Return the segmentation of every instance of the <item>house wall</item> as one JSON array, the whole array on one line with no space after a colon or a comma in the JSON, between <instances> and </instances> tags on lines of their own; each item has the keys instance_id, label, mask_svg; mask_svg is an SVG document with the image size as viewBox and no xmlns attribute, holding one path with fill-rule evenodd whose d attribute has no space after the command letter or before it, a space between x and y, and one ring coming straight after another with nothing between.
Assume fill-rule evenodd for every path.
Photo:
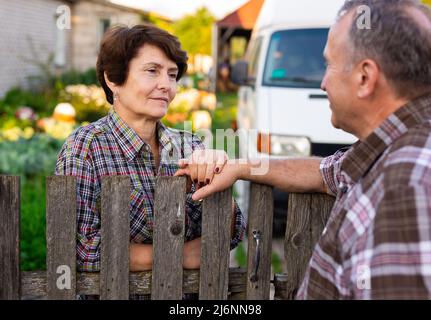
<instances>
[{"instance_id":1,"label":"house wall","mask_svg":"<svg viewBox=\"0 0 431 320\"><path fill-rule=\"evenodd\" d=\"M73 67L78 70L83 71L96 66L97 57L99 50L100 41L103 34L100 23L101 19L110 19L111 25L120 23L132 26L141 22L139 14L132 12L123 11L121 9L97 3L82 1L74 5L72 24L73 32Z\"/></svg>"},{"instance_id":2,"label":"house wall","mask_svg":"<svg viewBox=\"0 0 431 320\"><path fill-rule=\"evenodd\" d=\"M13 86L29 87L28 77L40 75L42 70L36 65L37 62L41 63L47 62L49 54L54 54L58 37L57 18L57 7L68 3L62 1L48 0L15 0L11 1L5 0L0 0L0 97ZM71 30L62 30L65 39L64 43L65 61L63 68L69 68L71 65Z\"/></svg>"}]
</instances>

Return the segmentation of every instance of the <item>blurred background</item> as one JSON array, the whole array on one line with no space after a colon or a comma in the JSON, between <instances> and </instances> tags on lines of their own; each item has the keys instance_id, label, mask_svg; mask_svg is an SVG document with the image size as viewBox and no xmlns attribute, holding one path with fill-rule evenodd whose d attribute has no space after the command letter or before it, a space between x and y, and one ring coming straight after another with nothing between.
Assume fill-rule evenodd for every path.
<instances>
[{"instance_id":1,"label":"blurred background","mask_svg":"<svg viewBox=\"0 0 431 320\"><path fill-rule=\"evenodd\" d=\"M176 35L189 55L189 67L187 75L179 83L178 93L163 122L172 127L183 128L183 121L193 120L193 131L202 128L213 130L231 128L235 129L236 110L237 104L236 87L229 81L229 68L238 59L243 57L256 17L264 0L174 1L163 1L47 0L0 0L0 174L21 176L21 270L45 269L45 178L54 172L57 154L65 140L76 128L103 117L110 108L96 78L95 67L100 39L110 26L120 23L131 26L143 22L152 23ZM245 256L242 247L233 255L238 265L245 266Z\"/></svg>"},{"instance_id":2,"label":"blurred background","mask_svg":"<svg viewBox=\"0 0 431 320\"><path fill-rule=\"evenodd\" d=\"M173 101L163 122L172 127L183 128L184 121L193 121L193 130L208 129L215 133L216 129L236 129L238 99L237 94L238 88L230 79L231 67L239 60L243 59L258 15L265 0L225 0L209 1L187 0L180 1L86 0L0 0L0 174L17 175L21 176L21 270L45 269L45 178L53 174L58 153L66 137L78 127L103 117L109 108L103 92L96 79L95 67L100 40L109 27L118 23L130 25L146 22L154 24L176 35L189 55L189 67L187 75L180 81L177 97ZM283 247L275 248L273 255L273 270L277 273L282 272ZM233 253L233 265L245 267L245 243ZM423 1L431 5L431 0Z\"/></svg>"}]
</instances>

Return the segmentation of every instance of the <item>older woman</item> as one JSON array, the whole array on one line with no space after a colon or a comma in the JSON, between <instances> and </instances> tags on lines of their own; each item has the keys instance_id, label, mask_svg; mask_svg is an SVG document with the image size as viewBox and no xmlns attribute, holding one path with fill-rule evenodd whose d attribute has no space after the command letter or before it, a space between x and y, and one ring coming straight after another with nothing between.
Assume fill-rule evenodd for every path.
<instances>
[{"instance_id":1,"label":"older woman","mask_svg":"<svg viewBox=\"0 0 431 320\"><path fill-rule=\"evenodd\" d=\"M205 148L195 135L165 127L159 120L166 114L170 102L175 98L177 82L185 72L187 67L187 54L181 48L177 38L162 30L150 25L138 25L131 28L120 26L110 29L103 38L97 63L97 75L106 95L107 101L113 105L109 114L95 122L78 129L68 138L59 154L55 174L64 175L73 175L77 177L77 199L78 229L77 252L78 269L85 271L98 271L100 266L100 205L101 177L105 175L130 175L132 186L130 198L130 270L135 271L152 269L152 255L153 213L155 178L159 176L173 176L178 169L178 159L190 156L193 152ZM190 192L187 196L185 225L184 268L198 268L200 261L201 204L193 202ZM243 216L236 206L232 223L233 231L231 247L235 247L242 237L245 228ZM224 162L223 158L210 170L219 171Z\"/></svg>"}]
</instances>

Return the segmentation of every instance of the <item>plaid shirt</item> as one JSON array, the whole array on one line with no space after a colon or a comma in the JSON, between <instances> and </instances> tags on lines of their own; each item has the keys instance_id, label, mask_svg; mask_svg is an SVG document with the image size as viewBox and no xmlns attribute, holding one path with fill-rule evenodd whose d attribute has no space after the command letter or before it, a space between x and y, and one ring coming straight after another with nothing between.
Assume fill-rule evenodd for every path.
<instances>
[{"instance_id":1,"label":"plaid shirt","mask_svg":"<svg viewBox=\"0 0 431 320\"><path fill-rule=\"evenodd\" d=\"M160 146L160 164L157 175L155 162L149 146L123 121L112 108L108 115L87 126L78 128L65 142L58 156L55 175L72 175L77 177L77 257L78 269L82 271L98 271L100 267L100 207L101 177L105 175L129 175L131 179L130 214L130 241L136 243L152 243L153 227L154 218L153 214L154 194L156 176L173 176L178 169L177 159L186 158L196 149L203 149L204 145L195 135L165 127L160 121L157 126L158 139ZM192 193L188 193L186 199L185 232L185 240L189 241L201 235L201 204L194 202L191 198ZM245 230L245 222L241 212L236 205L235 231L231 244L231 248L235 247L242 238Z\"/></svg>"},{"instance_id":2,"label":"plaid shirt","mask_svg":"<svg viewBox=\"0 0 431 320\"><path fill-rule=\"evenodd\" d=\"M303 282L298 292L297 299L431 299L431 94L415 100L404 106L391 115L368 137L362 142L357 142L348 152L340 151L321 161L321 173L330 192L337 198L323 234L314 251Z\"/></svg>"}]
</instances>

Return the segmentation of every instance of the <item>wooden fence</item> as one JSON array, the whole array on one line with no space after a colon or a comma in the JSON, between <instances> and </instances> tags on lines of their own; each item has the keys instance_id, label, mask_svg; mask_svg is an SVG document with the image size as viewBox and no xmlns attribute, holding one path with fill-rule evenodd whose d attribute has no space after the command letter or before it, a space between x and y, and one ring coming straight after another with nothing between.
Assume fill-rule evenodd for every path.
<instances>
[{"instance_id":1,"label":"wooden fence","mask_svg":"<svg viewBox=\"0 0 431 320\"><path fill-rule=\"evenodd\" d=\"M203 201L201 256L201 270L182 270L182 259L184 232L186 179L182 177L160 177L157 181L155 193L155 217L153 241L153 272L129 272L129 212L130 180L128 176L111 176L102 178L101 205L101 267L98 273L76 272L76 178L71 176L53 176L46 179L47 193L46 204L47 271L21 272L19 263L20 219L20 179L15 176L0 176L0 299L20 299L24 297L41 297L49 299L75 299L77 294L100 295L100 299L128 299L130 294L151 294L152 299L181 299L183 293L199 293L199 299L270 299L270 285L275 285L275 299L293 299L302 279L313 249L324 227L333 204L333 198L320 194L290 194L285 241L285 254L287 262L287 274L276 275L271 279L272 221L273 203L272 188L252 183L251 188L248 222L248 263L246 269L229 269L230 235L232 199L231 190L218 193Z\"/></svg>"}]
</instances>

